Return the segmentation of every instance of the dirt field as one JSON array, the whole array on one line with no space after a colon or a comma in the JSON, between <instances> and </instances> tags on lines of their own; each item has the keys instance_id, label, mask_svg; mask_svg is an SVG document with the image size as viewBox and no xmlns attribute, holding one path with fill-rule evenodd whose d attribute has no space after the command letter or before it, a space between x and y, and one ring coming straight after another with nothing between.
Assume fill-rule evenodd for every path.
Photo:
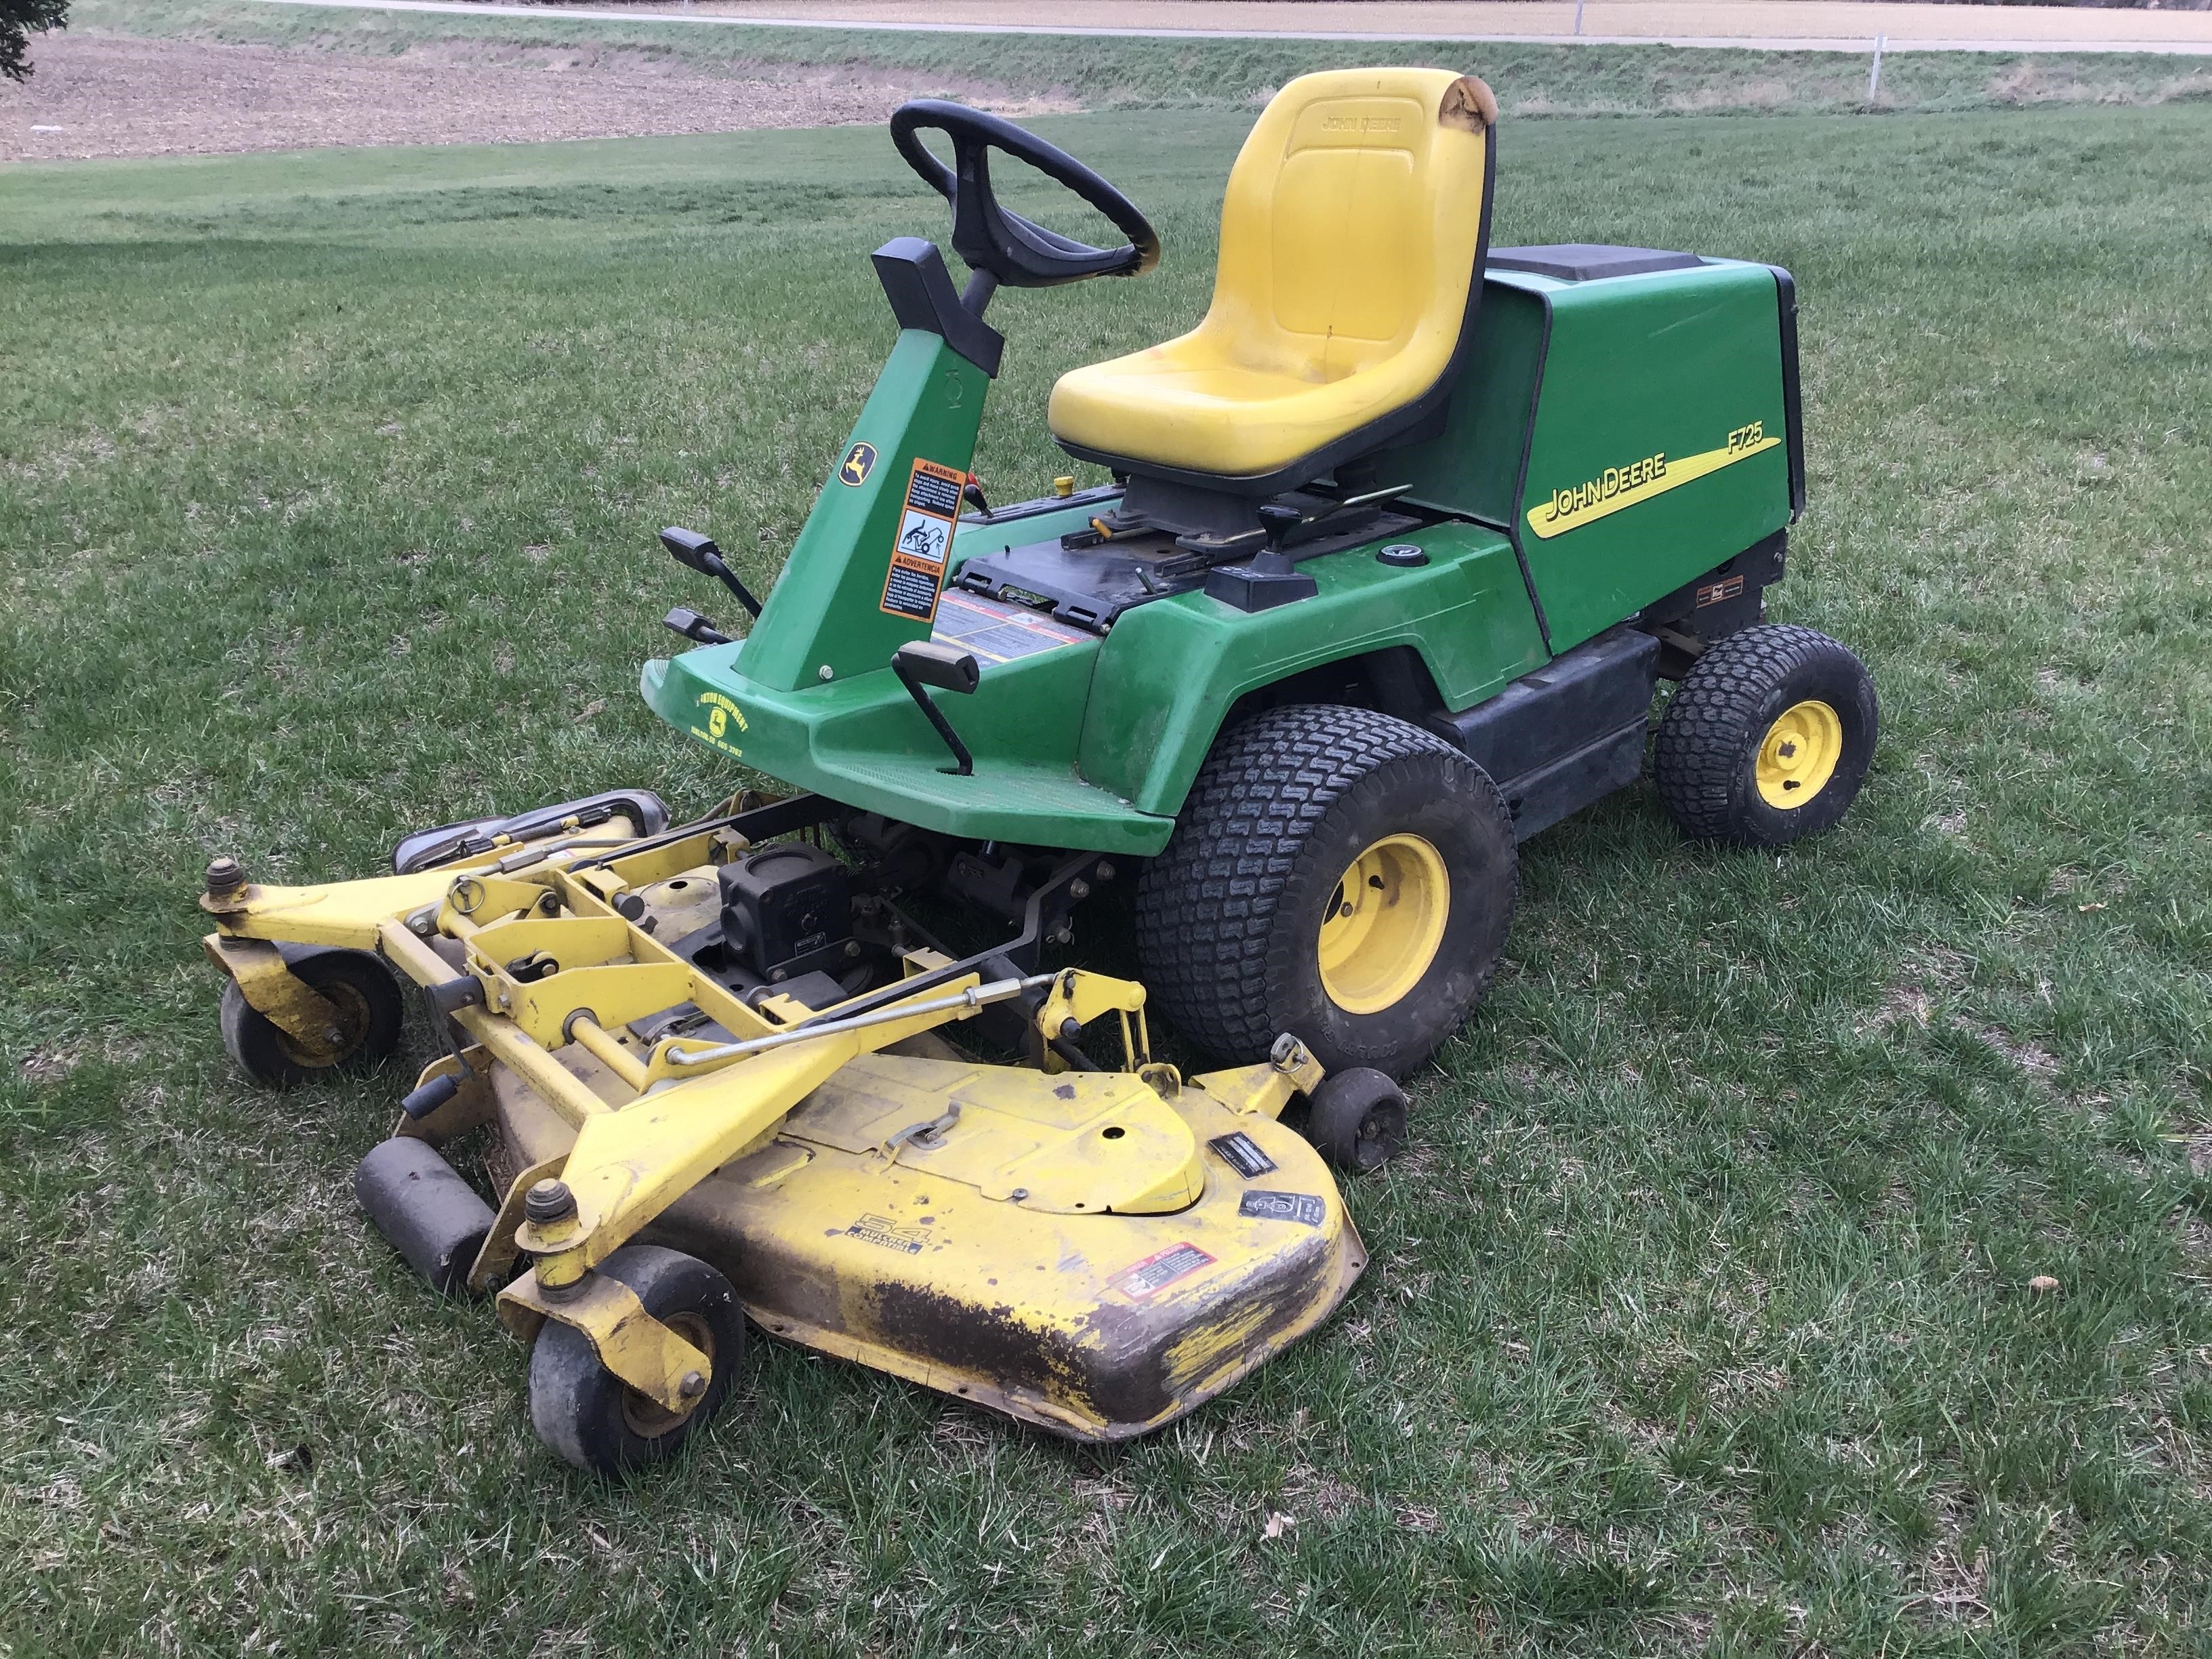
<instances>
[{"instance_id":1,"label":"dirt field","mask_svg":"<svg viewBox=\"0 0 2212 1659\"><path fill-rule=\"evenodd\" d=\"M581 48L564 70L486 63L493 46L422 47L395 59L374 59L267 47L106 38L72 32L40 37L34 45L35 75L26 88L0 88L0 161L231 153L328 146L519 142L883 122L905 97L946 89L941 75L925 86L849 69L782 69L772 79L698 75L641 53ZM1011 114L1041 113L1057 106L1043 100L995 97L998 88L961 88L973 100Z\"/></svg>"},{"instance_id":2,"label":"dirt field","mask_svg":"<svg viewBox=\"0 0 2212 1659\"><path fill-rule=\"evenodd\" d=\"M1089 28L1385 33L1421 37L1566 37L1578 31L1587 38L1628 40L1861 40L1883 33L1893 46L1995 41L2148 48L2165 43L2212 47L2212 0L2172 0L2154 10L2089 7L1902 3L1895 0L1085 0L1082 5L1042 3L1037 0L696 0L690 10L743 17L1024 27L1064 25ZM677 10L675 3L649 3L623 9ZM575 0L578 6L610 10L605 0Z\"/></svg>"},{"instance_id":3,"label":"dirt field","mask_svg":"<svg viewBox=\"0 0 2212 1659\"><path fill-rule=\"evenodd\" d=\"M1452 32L1509 25L1528 36L1572 27L1569 0L1456 4L1453 0L1316 0L1293 4L1194 0L1088 0L1082 6L1033 0L933 0L927 8L877 0L699 0L693 27L653 19L658 5L624 6L616 15L640 25L574 22L526 46L509 22L518 8L471 8L497 23L415 9L326 9L301 5L215 6L200 14L88 0L76 28L37 39L28 86L0 86L0 161L288 150L330 146L524 142L881 122L906 97L945 94L1018 117L1084 107L1083 59L1060 41L999 33L951 48L942 35L887 34L825 66L803 51L751 52L724 22L751 15L1010 24L1084 22L1100 28L1326 29L1347 24ZM1588 31L1856 27L1866 12L1909 30L1935 14L1961 35L1996 26L2079 39L2083 18L2110 32L2202 33L2212 50L2212 13L1851 3L1829 0L1588 0ZM1833 105L1838 88L1769 70L1755 85L1676 68L1659 92L1613 84L1560 85L1560 63L1522 76L1516 114ZM2151 101L2201 94L2202 76L2130 74L2102 80L2060 69L2057 88L1949 70L1903 100L1951 108L1961 99ZM1122 40L1116 68L1092 79L1104 102L1151 94L1123 86L1146 51L1181 50ZM1536 46L1577 66L1604 80L1600 59ZM556 9L536 5L521 15L550 22Z\"/></svg>"}]
</instances>

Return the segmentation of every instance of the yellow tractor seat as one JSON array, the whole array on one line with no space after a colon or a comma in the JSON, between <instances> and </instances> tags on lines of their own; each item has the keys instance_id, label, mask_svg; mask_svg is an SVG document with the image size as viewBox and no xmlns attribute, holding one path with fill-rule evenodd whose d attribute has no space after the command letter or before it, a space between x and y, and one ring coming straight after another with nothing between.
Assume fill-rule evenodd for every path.
<instances>
[{"instance_id":1,"label":"yellow tractor seat","mask_svg":"<svg viewBox=\"0 0 2212 1659\"><path fill-rule=\"evenodd\" d=\"M1495 98L1482 81L1435 69L1371 69L1314 73L1291 81L1270 101L1243 145L1227 184L1212 303L1198 328L1162 344L1063 374L1049 400L1048 425L1069 453L1127 471L1245 495L1272 494L1320 475L1414 425L1447 398L1472 325L1489 228Z\"/></svg>"}]
</instances>

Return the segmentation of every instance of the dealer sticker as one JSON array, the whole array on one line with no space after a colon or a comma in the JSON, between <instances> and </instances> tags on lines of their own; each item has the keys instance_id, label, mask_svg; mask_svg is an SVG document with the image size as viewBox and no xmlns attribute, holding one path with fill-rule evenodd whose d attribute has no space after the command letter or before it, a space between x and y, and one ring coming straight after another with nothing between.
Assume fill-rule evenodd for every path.
<instances>
[{"instance_id":1,"label":"dealer sticker","mask_svg":"<svg viewBox=\"0 0 2212 1659\"><path fill-rule=\"evenodd\" d=\"M1321 1197L1305 1194L1255 1190L1243 1194L1238 1211L1241 1217L1293 1222L1311 1227L1320 1227L1325 1218L1325 1206Z\"/></svg>"},{"instance_id":2,"label":"dealer sticker","mask_svg":"<svg viewBox=\"0 0 2212 1659\"><path fill-rule=\"evenodd\" d=\"M1118 1275L1108 1286L1138 1300L1148 1296L1215 1261L1216 1258L1188 1242L1182 1242L1141 1260Z\"/></svg>"},{"instance_id":3,"label":"dealer sticker","mask_svg":"<svg viewBox=\"0 0 2212 1659\"><path fill-rule=\"evenodd\" d=\"M880 610L886 613L924 622L933 621L967 474L917 457L913 463L900 522L892 549Z\"/></svg>"}]
</instances>

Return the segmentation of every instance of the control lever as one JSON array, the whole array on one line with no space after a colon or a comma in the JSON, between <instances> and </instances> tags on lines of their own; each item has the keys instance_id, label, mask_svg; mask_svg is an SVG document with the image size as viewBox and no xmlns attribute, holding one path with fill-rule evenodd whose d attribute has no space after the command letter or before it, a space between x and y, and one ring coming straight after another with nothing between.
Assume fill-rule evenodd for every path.
<instances>
[{"instance_id":1,"label":"control lever","mask_svg":"<svg viewBox=\"0 0 2212 1659\"><path fill-rule=\"evenodd\" d=\"M729 642L731 637L720 630L710 621L696 611L685 607L677 607L671 610L663 619L664 625L678 635L702 645L713 646Z\"/></svg>"},{"instance_id":2,"label":"control lever","mask_svg":"<svg viewBox=\"0 0 2212 1659\"><path fill-rule=\"evenodd\" d=\"M1244 565L1216 567L1206 574L1206 592L1211 597L1246 612L1258 611L1316 595L1317 584L1314 577L1297 569L1283 548L1289 534L1304 521L1299 509L1279 501L1261 504L1256 512L1267 542L1266 549Z\"/></svg>"},{"instance_id":3,"label":"control lever","mask_svg":"<svg viewBox=\"0 0 2212 1659\"><path fill-rule=\"evenodd\" d=\"M980 682L980 670L974 654L933 640L920 640L902 644L893 655L892 670L956 758L955 775L973 775L972 755L924 688L928 685L963 696L974 693Z\"/></svg>"},{"instance_id":4,"label":"control lever","mask_svg":"<svg viewBox=\"0 0 2212 1659\"><path fill-rule=\"evenodd\" d=\"M761 616L762 604L729 568L714 540L689 529L670 526L659 531L659 542L679 563L723 582L755 619Z\"/></svg>"}]
</instances>

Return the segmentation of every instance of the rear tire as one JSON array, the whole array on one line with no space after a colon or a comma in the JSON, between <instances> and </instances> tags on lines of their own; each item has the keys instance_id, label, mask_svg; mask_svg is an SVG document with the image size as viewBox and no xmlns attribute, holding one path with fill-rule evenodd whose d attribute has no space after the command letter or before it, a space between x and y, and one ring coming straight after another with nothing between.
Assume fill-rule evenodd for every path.
<instances>
[{"instance_id":1,"label":"rear tire","mask_svg":"<svg viewBox=\"0 0 2212 1659\"><path fill-rule=\"evenodd\" d=\"M1876 741L1879 708L1872 683L1861 660L1842 644L1813 629L1792 625L1761 625L1741 630L1711 645L1692 665L1669 701L1654 743L1653 779L1662 802L1686 836L1745 847L1777 847L1831 827L1842 817L1864 782Z\"/></svg>"},{"instance_id":2,"label":"rear tire","mask_svg":"<svg viewBox=\"0 0 2212 1659\"><path fill-rule=\"evenodd\" d=\"M336 1056L328 1058L307 1054L276 1024L250 1006L234 980L225 983L220 1006L220 1024L226 1051L249 1078L263 1087L278 1091L337 1072L362 1069L388 1058L397 1050L404 1025L404 1006L398 981L380 958L365 951L337 948L286 949L286 961L292 973L320 994L336 1007L339 1022Z\"/></svg>"},{"instance_id":3,"label":"rear tire","mask_svg":"<svg viewBox=\"0 0 2212 1659\"><path fill-rule=\"evenodd\" d=\"M741 1367L744 1346L744 1316L732 1287L721 1273L693 1256L659 1247L631 1244L611 1252L595 1269L635 1291L647 1311L708 1353L712 1366L705 1390L690 1410L678 1416L634 1390L605 1369L584 1333L550 1319L542 1326L532 1351L529 1375L530 1408L533 1426L545 1443L571 1464L599 1475L617 1475L669 1457L727 1401Z\"/></svg>"},{"instance_id":4,"label":"rear tire","mask_svg":"<svg viewBox=\"0 0 2212 1659\"><path fill-rule=\"evenodd\" d=\"M1512 820L1494 784L1478 765L1443 738L1395 717L1356 708L1309 704L1266 711L1222 736L1200 771L1165 851L1145 867L1137 894L1137 941L1143 976L1158 1006L1198 1043L1231 1062L1264 1060L1279 1033L1297 1036L1330 1072L1364 1066L1401 1076L1419 1064L1480 1002L1495 973L1517 891Z\"/></svg>"}]
</instances>

